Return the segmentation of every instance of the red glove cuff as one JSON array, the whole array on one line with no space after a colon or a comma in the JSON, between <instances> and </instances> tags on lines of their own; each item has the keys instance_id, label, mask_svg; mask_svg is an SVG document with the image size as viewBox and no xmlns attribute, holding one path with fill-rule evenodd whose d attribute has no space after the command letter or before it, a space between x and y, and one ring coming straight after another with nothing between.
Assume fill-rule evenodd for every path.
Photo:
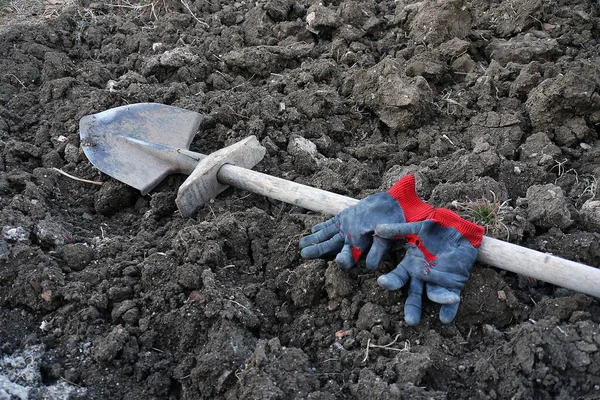
<instances>
[{"instance_id":1,"label":"red glove cuff","mask_svg":"<svg viewBox=\"0 0 600 400\"><path fill-rule=\"evenodd\" d=\"M453 227L475 247L480 245L485 231L484 227L468 221L464 219L449 209L441 208L435 208L421 200L416 192L414 174L409 174L397 181L388 192L388 193L398 201L403 211L406 222L415 222L429 219L445 227Z\"/></svg>"},{"instance_id":2,"label":"red glove cuff","mask_svg":"<svg viewBox=\"0 0 600 400\"><path fill-rule=\"evenodd\" d=\"M387 193L396 199L402 208L406 222L413 222L425 220L434 211L434 207L421 200L416 192L415 185L415 179L413 174L410 174L403 177L394 184Z\"/></svg>"},{"instance_id":3,"label":"red glove cuff","mask_svg":"<svg viewBox=\"0 0 600 400\"><path fill-rule=\"evenodd\" d=\"M437 208L429 219L445 227L453 227L475 247L478 247L481 243L485 231L484 227L468 221L462 218L451 210L443 208Z\"/></svg>"}]
</instances>

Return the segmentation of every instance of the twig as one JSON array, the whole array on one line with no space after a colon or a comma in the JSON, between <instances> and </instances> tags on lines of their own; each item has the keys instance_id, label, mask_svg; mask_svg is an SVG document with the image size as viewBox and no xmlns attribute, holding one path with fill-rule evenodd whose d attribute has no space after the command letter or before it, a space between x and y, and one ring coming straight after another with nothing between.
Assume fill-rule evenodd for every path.
<instances>
[{"instance_id":1,"label":"twig","mask_svg":"<svg viewBox=\"0 0 600 400\"><path fill-rule=\"evenodd\" d=\"M534 17L530 14L527 16L531 18L535 21L539 23L541 28L543 29L541 30L545 30L544 28L544 24L538 19Z\"/></svg>"},{"instance_id":2,"label":"twig","mask_svg":"<svg viewBox=\"0 0 600 400\"><path fill-rule=\"evenodd\" d=\"M445 138L452 146L456 147L456 146L450 138L445 134L444 135L443 133L442 138Z\"/></svg>"},{"instance_id":3,"label":"twig","mask_svg":"<svg viewBox=\"0 0 600 400\"><path fill-rule=\"evenodd\" d=\"M23 88L27 88L26 87L22 81L14 74L7 74L10 76L14 77Z\"/></svg>"},{"instance_id":4,"label":"twig","mask_svg":"<svg viewBox=\"0 0 600 400\"><path fill-rule=\"evenodd\" d=\"M140 5L122 4L112 4L108 3L110 4L105 4L110 7L121 8L137 10L143 9L153 5L153 3L150 4Z\"/></svg>"},{"instance_id":5,"label":"twig","mask_svg":"<svg viewBox=\"0 0 600 400\"><path fill-rule=\"evenodd\" d=\"M82 386L69 380L62 376L60 376L60 379L67 383L71 385L76 386L80 388L82 388Z\"/></svg>"},{"instance_id":6,"label":"twig","mask_svg":"<svg viewBox=\"0 0 600 400\"><path fill-rule=\"evenodd\" d=\"M248 84L254 78L255 74L253 74L249 79L244 82L229 89L230 91L243 86Z\"/></svg>"},{"instance_id":7,"label":"twig","mask_svg":"<svg viewBox=\"0 0 600 400\"><path fill-rule=\"evenodd\" d=\"M406 341L404 347L405 348L401 349L392 347L390 347L396 343L400 335L399 333L392 342L386 345L377 345L368 343L371 348L378 348L392 350L401 352L404 351L409 351L410 347L410 345Z\"/></svg>"},{"instance_id":8,"label":"twig","mask_svg":"<svg viewBox=\"0 0 600 400\"><path fill-rule=\"evenodd\" d=\"M79 178L69 174L57 168L53 167L52 169L58 172L63 175L68 177L74 180L82 182L87 183L98 185L102 185L105 183L103 182L95 181Z\"/></svg>"},{"instance_id":9,"label":"twig","mask_svg":"<svg viewBox=\"0 0 600 400\"><path fill-rule=\"evenodd\" d=\"M217 219L216 215L214 211L210 205L208 205L208 207L214 219Z\"/></svg>"},{"instance_id":10,"label":"twig","mask_svg":"<svg viewBox=\"0 0 600 400\"><path fill-rule=\"evenodd\" d=\"M209 28L210 26L209 24L201 20L197 17L195 15L192 11L189 6L184 0L180 0L181 2L186 8L192 16L197 22L202 24Z\"/></svg>"},{"instance_id":11,"label":"twig","mask_svg":"<svg viewBox=\"0 0 600 400\"><path fill-rule=\"evenodd\" d=\"M236 301L235 300L225 299L225 301L228 301L237 305L240 307L241 307L249 312L251 312L251 310L247 307Z\"/></svg>"},{"instance_id":12,"label":"twig","mask_svg":"<svg viewBox=\"0 0 600 400\"><path fill-rule=\"evenodd\" d=\"M363 360L362 361L363 363L367 361L369 354L369 350L371 346L371 339L369 338L367 342L366 350L365 352L365 356Z\"/></svg>"},{"instance_id":13,"label":"twig","mask_svg":"<svg viewBox=\"0 0 600 400\"><path fill-rule=\"evenodd\" d=\"M401 348L390 347L395 344L400 336L400 334L398 334L393 341L389 343L386 345L379 345L373 344L371 343L371 339L368 339L366 348L365 352L365 356L362 362L366 362L368 358L369 354L369 349L372 348L377 348L391 350L401 352L410 351L410 345L409 341L405 341L404 348L400 349Z\"/></svg>"},{"instance_id":14,"label":"twig","mask_svg":"<svg viewBox=\"0 0 600 400\"><path fill-rule=\"evenodd\" d=\"M452 99L443 97L442 100L447 102L448 103L458 106L464 109L467 109L467 107Z\"/></svg>"}]
</instances>

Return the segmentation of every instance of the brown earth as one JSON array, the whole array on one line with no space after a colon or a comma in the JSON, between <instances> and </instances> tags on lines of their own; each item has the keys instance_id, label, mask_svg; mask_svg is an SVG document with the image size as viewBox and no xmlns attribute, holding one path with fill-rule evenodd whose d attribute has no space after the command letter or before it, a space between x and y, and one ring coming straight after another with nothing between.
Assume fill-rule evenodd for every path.
<instances>
[{"instance_id":1,"label":"brown earth","mask_svg":"<svg viewBox=\"0 0 600 400\"><path fill-rule=\"evenodd\" d=\"M600 265L600 141L600 62L598 2L578 0L470 1L341 1L321 3L297 0L235 1L160 1L138 4L85 2L39 24L3 26L0 38L0 398L371 399L547 399L600 399L600 304L597 299L478 264L465 289L458 317L450 326L438 322L436 305L426 301L422 323L413 329L403 322L403 291L386 292L375 284L377 275L390 270L401 250L374 274L359 268L341 272L333 262L301 260L297 240L325 217L239 190L229 189L190 220L180 217L173 202L183 176L171 176L147 197L96 171L79 148L78 121L82 116L129 103L158 102L194 110L206 115L192 149L209 153L254 133L269 151L256 170L357 198L385 189L405 173L416 173L421 195L437 206L458 207L458 211L488 226L488 235L594 266ZM97 186L68 179L52 168L106 184ZM315 144L315 151L301 145L303 138Z\"/></svg>"}]
</instances>

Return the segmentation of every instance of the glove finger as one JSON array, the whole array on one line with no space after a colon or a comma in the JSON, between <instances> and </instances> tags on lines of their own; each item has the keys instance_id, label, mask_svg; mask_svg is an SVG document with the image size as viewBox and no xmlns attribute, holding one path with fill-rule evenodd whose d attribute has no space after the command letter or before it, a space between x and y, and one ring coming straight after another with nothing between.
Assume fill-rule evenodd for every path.
<instances>
[{"instance_id":1,"label":"glove finger","mask_svg":"<svg viewBox=\"0 0 600 400\"><path fill-rule=\"evenodd\" d=\"M300 249L326 241L330 239L339 233L339 228L335 224L331 224L314 233L304 237L299 241L299 245Z\"/></svg>"},{"instance_id":2,"label":"glove finger","mask_svg":"<svg viewBox=\"0 0 600 400\"><path fill-rule=\"evenodd\" d=\"M431 274L428 275L423 279L429 282L445 288L449 290L461 290L469 277L460 274L456 274L438 270L440 269L433 268Z\"/></svg>"},{"instance_id":3,"label":"glove finger","mask_svg":"<svg viewBox=\"0 0 600 400\"><path fill-rule=\"evenodd\" d=\"M422 296L423 292L424 282L418 279L411 279L408 290L408 296L406 301L404 310L405 312L405 319L406 323L410 326L415 326L419 324L421 318L422 302Z\"/></svg>"},{"instance_id":4,"label":"glove finger","mask_svg":"<svg viewBox=\"0 0 600 400\"><path fill-rule=\"evenodd\" d=\"M397 236L402 236L404 233L402 227L406 224L398 223L392 224L382 224L377 226L375 230L378 236L389 239L393 239Z\"/></svg>"},{"instance_id":5,"label":"glove finger","mask_svg":"<svg viewBox=\"0 0 600 400\"><path fill-rule=\"evenodd\" d=\"M382 275L377 279L377 283L383 288L389 290L395 290L399 289L405 285L409 281L410 277L408 273L400 263L395 270L387 274Z\"/></svg>"},{"instance_id":6,"label":"glove finger","mask_svg":"<svg viewBox=\"0 0 600 400\"><path fill-rule=\"evenodd\" d=\"M366 262L366 268L370 270L374 270L378 267L391 245L391 240L381 238L376 235L373 238L373 242L371 247L367 255Z\"/></svg>"},{"instance_id":7,"label":"glove finger","mask_svg":"<svg viewBox=\"0 0 600 400\"><path fill-rule=\"evenodd\" d=\"M344 242L341 235L337 235L332 238L324 242L319 243L306 247L302 248L301 253L301 257L309 259L320 258L326 255L338 253L342 249Z\"/></svg>"},{"instance_id":8,"label":"glove finger","mask_svg":"<svg viewBox=\"0 0 600 400\"><path fill-rule=\"evenodd\" d=\"M446 304L442 305L440 310L439 317L441 322L447 324L451 322L452 322L456 315L459 307L459 303L454 303L456 304Z\"/></svg>"},{"instance_id":9,"label":"glove finger","mask_svg":"<svg viewBox=\"0 0 600 400\"><path fill-rule=\"evenodd\" d=\"M328 220L318 224L314 225L311 230L314 233L332 225L337 225L336 217L333 217Z\"/></svg>"},{"instance_id":10,"label":"glove finger","mask_svg":"<svg viewBox=\"0 0 600 400\"><path fill-rule=\"evenodd\" d=\"M460 302L460 297L459 293L455 290L450 290L442 286L432 283L426 283L427 294L428 298L432 301L439 304L455 304Z\"/></svg>"},{"instance_id":11,"label":"glove finger","mask_svg":"<svg viewBox=\"0 0 600 400\"><path fill-rule=\"evenodd\" d=\"M372 236L370 232L363 232L354 236L350 234L347 235L343 249L336 258L336 262L344 269L348 269L355 266L362 255L372 244Z\"/></svg>"},{"instance_id":12,"label":"glove finger","mask_svg":"<svg viewBox=\"0 0 600 400\"><path fill-rule=\"evenodd\" d=\"M335 260L339 267L343 269L349 269L353 267L357 264L359 258L362 252L357 248L347 239L346 242L339 254L337 255Z\"/></svg>"}]
</instances>

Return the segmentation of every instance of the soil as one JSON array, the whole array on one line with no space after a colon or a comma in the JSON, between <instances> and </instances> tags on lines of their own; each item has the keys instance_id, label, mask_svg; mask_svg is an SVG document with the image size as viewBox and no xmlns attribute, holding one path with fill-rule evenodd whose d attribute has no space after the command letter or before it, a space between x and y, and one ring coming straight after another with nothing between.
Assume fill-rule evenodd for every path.
<instances>
[{"instance_id":1,"label":"soil","mask_svg":"<svg viewBox=\"0 0 600 400\"><path fill-rule=\"evenodd\" d=\"M287 399L600 399L600 304L598 299L479 264L474 267L455 322L440 324L437 305L425 300L421 325L409 328L403 321L404 291L388 292L376 286L376 276L392 269L403 252L398 248L377 272L339 270L332 260L302 260L297 249L298 239L327 217L230 187L191 218L181 218L173 201L184 176L170 176L146 197L96 170L80 148L78 122L82 116L130 103L159 102L199 112L205 116L191 150L208 153L255 134L268 152L255 170L356 198L386 189L403 174L416 173L419 193L434 205L450 207L486 226L487 235L597 267L600 263L600 18L598 2L581 0L467 1L355 1L269 0L257 2L214 0L100 3L83 1L39 23L0 26L0 399L52 398ZM75 181L56 172L55 168L85 179L104 182L102 186Z\"/></svg>"}]
</instances>

